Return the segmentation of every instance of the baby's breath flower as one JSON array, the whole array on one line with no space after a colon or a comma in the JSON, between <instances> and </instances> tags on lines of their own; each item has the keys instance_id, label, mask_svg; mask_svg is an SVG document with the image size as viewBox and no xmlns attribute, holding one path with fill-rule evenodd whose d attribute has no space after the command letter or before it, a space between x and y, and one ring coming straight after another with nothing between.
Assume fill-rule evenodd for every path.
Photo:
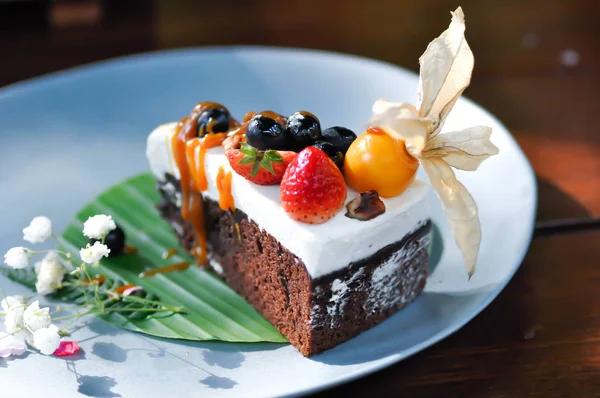
<instances>
[{"instance_id":1,"label":"baby's breath flower","mask_svg":"<svg viewBox=\"0 0 600 398\"><path fill-rule=\"evenodd\" d=\"M34 266L34 271L35 269L36 274L39 274L42 269L42 268L45 263L54 262L59 262L59 253L55 251L49 251L44 257L41 261L37 261Z\"/></svg>"},{"instance_id":2,"label":"baby's breath flower","mask_svg":"<svg viewBox=\"0 0 600 398\"><path fill-rule=\"evenodd\" d=\"M8 296L0 302L0 305L5 313L4 317L4 324L6 332L11 333L15 333L23 328L23 322L24 312L26 305L26 301L23 296Z\"/></svg>"},{"instance_id":3,"label":"baby's breath flower","mask_svg":"<svg viewBox=\"0 0 600 398\"><path fill-rule=\"evenodd\" d=\"M26 300L23 296L17 295L13 295L15 296L9 296L5 297L1 302L0 300L0 307L2 308L4 312L8 312L8 311L19 307L23 309L25 308Z\"/></svg>"},{"instance_id":4,"label":"baby's breath flower","mask_svg":"<svg viewBox=\"0 0 600 398\"><path fill-rule=\"evenodd\" d=\"M4 324L6 332L10 333L14 333L22 329L23 327L24 309L21 307L16 307L10 310L5 313Z\"/></svg>"},{"instance_id":5,"label":"baby's breath flower","mask_svg":"<svg viewBox=\"0 0 600 398\"><path fill-rule=\"evenodd\" d=\"M87 218L89 219L84 223L83 231L83 235L91 239L101 239L105 238L108 233L116 228L116 224L115 223L110 215L104 215L102 214Z\"/></svg>"},{"instance_id":6,"label":"baby's breath flower","mask_svg":"<svg viewBox=\"0 0 600 398\"><path fill-rule=\"evenodd\" d=\"M94 265L98 263L103 257L108 257L110 250L107 246L97 241L92 245L88 245L80 250L80 256L83 262Z\"/></svg>"},{"instance_id":7,"label":"baby's breath flower","mask_svg":"<svg viewBox=\"0 0 600 398\"><path fill-rule=\"evenodd\" d=\"M59 260L59 255L55 252L49 252L41 262L36 263L36 270L37 274L36 289L39 294L46 295L53 293L60 287L64 277L64 270Z\"/></svg>"},{"instance_id":8,"label":"baby's breath flower","mask_svg":"<svg viewBox=\"0 0 600 398\"><path fill-rule=\"evenodd\" d=\"M29 263L32 254L31 250L24 247L14 247L9 249L4 256L4 263L9 266L16 269L25 268Z\"/></svg>"},{"instance_id":9,"label":"baby's breath flower","mask_svg":"<svg viewBox=\"0 0 600 398\"><path fill-rule=\"evenodd\" d=\"M27 328L22 328L21 330L16 333L13 334L14 337L20 340L25 342L30 345L33 346L33 333L26 329Z\"/></svg>"},{"instance_id":10,"label":"baby's breath flower","mask_svg":"<svg viewBox=\"0 0 600 398\"><path fill-rule=\"evenodd\" d=\"M54 353L60 344L60 339L59 330L57 326L51 324L47 327L41 328L35 331L33 335L33 339L34 345L42 354L46 355L50 355Z\"/></svg>"},{"instance_id":11,"label":"baby's breath flower","mask_svg":"<svg viewBox=\"0 0 600 398\"><path fill-rule=\"evenodd\" d=\"M40 309L39 303L40 302L36 300L27 307L24 312L23 317L24 324L30 331L34 332L40 329L47 327L51 322L51 318L49 312L49 308L45 307Z\"/></svg>"},{"instance_id":12,"label":"baby's breath flower","mask_svg":"<svg viewBox=\"0 0 600 398\"><path fill-rule=\"evenodd\" d=\"M37 217L33 218L29 225L23 229L23 236L24 240L34 244L38 243L42 243L49 239L52 234L52 224L50 219L46 217L42 216Z\"/></svg>"},{"instance_id":13,"label":"baby's breath flower","mask_svg":"<svg viewBox=\"0 0 600 398\"><path fill-rule=\"evenodd\" d=\"M12 355L21 355L26 351L27 347L24 341L13 335L4 332L0 332L0 358L7 358Z\"/></svg>"}]
</instances>

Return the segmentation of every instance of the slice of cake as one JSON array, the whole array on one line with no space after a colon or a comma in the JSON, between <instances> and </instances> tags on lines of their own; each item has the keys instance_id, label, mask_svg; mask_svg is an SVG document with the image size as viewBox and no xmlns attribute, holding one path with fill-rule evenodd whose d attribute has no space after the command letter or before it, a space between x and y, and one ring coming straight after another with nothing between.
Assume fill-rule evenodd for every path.
<instances>
[{"instance_id":1,"label":"slice of cake","mask_svg":"<svg viewBox=\"0 0 600 398\"><path fill-rule=\"evenodd\" d=\"M421 59L419 108L403 103L376 101L371 126L359 136L341 126L323 129L317 117L303 110L286 117L270 111L248 114L238 123L223 105L202 101L182 120L157 127L147 139L147 157L163 198L158 207L184 245L197 259L199 266L209 266L262 314L306 357L324 351L378 324L414 300L425 289L431 224L427 200L429 185L414 178L421 164L440 198L470 276L474 270L481 235L476 205L464 186L457 181L451 167L474 171L482 160L498 151L489 140L491 129L481 126L454 133L440 134L446 116L470 80L474 60L464 38L464 16L460 8L454 12L450 28L431 44Z\"/></svg>"},{"instance_id":2,"label":"slice of cake","mask_svg":"<svg viewBox=\"0 0 600 398\"><path fill-rule=\"evenodd\" d=\"M428 185L421 181L413 181L402 195L381 199L385 207L385 212L367 221L348 217L340 210L330 219L318 225L295 221L286 211L281 201L281 185L258 185L234 171L221 145L205 150L200 142L205 138L191 138L186 145L186 165L198 166L200 157L204 157L204 173L207 185L201 202L196 194L198 170L189 170L186 178L177 165L174 141L183 128L176 123L170 123L158 127L149 135L147 152L152 171L158 180L158 188L164 198L158 208L169 222L185 247L197 255L201 264L206 263L271 322L293 344L305 355L312 355L334 346L377 324L416 298L425 286L430 228L429 209L426 199ZM228 115L226 108L216 104L203 103L198 108L211 108ZM344 206L359 195L350 189L342 202ZM234 137L240 126L234 121L230 122L234 129L226 134ZM243 123L243 127L264 116L264 112ZM182 208L187 208L187 221L182 215ZM185 194L182 189L182 184L190 187Z\"/></svg>"}]
</instances>

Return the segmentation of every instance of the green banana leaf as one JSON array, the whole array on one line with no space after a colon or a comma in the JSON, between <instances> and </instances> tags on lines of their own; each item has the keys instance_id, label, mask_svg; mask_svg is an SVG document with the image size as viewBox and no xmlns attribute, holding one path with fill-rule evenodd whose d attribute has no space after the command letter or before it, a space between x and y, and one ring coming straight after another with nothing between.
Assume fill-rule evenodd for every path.
<instances>
[{"instance_id":1,"label":"green banana leaf","mask_svg":"<svg viewBox=\"0 0 600 398\"><path fill-rule=\"evenodd\" d=\"M160 274L147 278L139 278L140 273L149 269L184 261L194 263L193 258L182 248L167 222L161 219L155 207L160 195L155 190L155 178L149 174L142 174L113 187L99 196L75 216L59 239L61 248L72 253L74 259L79 259L79 249L87 244L87 239L82 234L83 224L87 218L96 214L110 214L126 235L126 244L138 248L137 254L123 254L118 257L103 259L98 270L110 280L142 286L145 291L162 302L184 308L184 313L165 316L142 317L129 315L125 313L112 313L102 318L119 327L159 337L202 341L213 340L232 342L286 342L285 338L248 303L211 272L193 265L184 271ZM81 292L64 290L61 298L81 303ZM161 255L171 248L178 248L177 253L165 261Z\"/></svg>"}]
</instances>

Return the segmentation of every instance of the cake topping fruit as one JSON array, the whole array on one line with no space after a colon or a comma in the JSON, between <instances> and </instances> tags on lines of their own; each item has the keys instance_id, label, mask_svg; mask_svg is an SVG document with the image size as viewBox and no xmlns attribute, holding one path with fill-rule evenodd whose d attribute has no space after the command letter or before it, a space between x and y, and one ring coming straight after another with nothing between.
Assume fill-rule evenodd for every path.
<instances>
[{"instance_id":1,"label":"cake topping fruit","mask_svg":"<svg viewBox=\"0 0 600 398\"><path fill-rule=\"evenodd\" d=\"M413 181L419 165L419 161L408 153L404 141L393 138L379 128L369 128L367 132L357 137L347 151L344 163L344 175L350 187L359 192L374 190L378 192L381 197L388 198L399 195L407 189Z\"/></svg>"},{"instance_id":2,"label":"cake topping fruit","mask_svg":"<svg viewBox=\"0 0 600 398\"><path fill-rule=\"evenodd\" d=\"M385 213L386 210L385 205L379 197L377 191L371 190L372 191L363 192L359 194L351 201L346 206L347 211L345 215L346 217L364 221L373 219L380 215Z\"/></svg>"},{"instance_id":3,"label":"cake topping fruit","mask_svg":"<svg viewBox=\"0 0 600 398\"><path fill-rule=\"evenodd\" d=\"M290 149L291 144L288 135L283 126L275 119L266 115L264 113L253 116L248 123L246 131L246 141L253 147L260 150L266 150L270 149L279 150Z\"/></svg>"},{"instance_id":4,"label":"cake topping fruit","mask_svg":"<svg viewBox=\"0 0 600 398\"><path fill-rule=\"evenodd\" d=\"M344 160L344 154L337 149L332 143L325 141L320 140L316 142L313 146L320 149L328 155L329 157L336 165L342 171Z\"/></svg>"},{"instance_id":5,"label":"cake topping fruit","mask_svg":"<svg viewBox=\"0 0 600 398\"><path fill-rule=\"evenodd\" d=\"M280 187L281 195L281 202L284 209L292 219L309 224L321 224L332 218L344 205L347 194L347 189L343 176L338 168L325 152L318 148L310 146L300 152L289 165L283 176Z\"/></svg>"},{"instance_id":6,"label":"cake topping fruit","mask_svg":"<svg viewBox=\"0 0 600 398\"><path fill-rule=\"evenodd\" d=\"M116 228L112 229L106 236L104 240L104 244L110 249L109 257L114 257L118 256L123 253L125 246L125 235L123 230L117 225ZM97 241L101 241L98 239L91 239L89 244L93 245Z\"/></svg>"},{"instance_id":7,"label":"cake topping fruit","mask_svg":"<svg viewBox=\"0 0 600 398\"><path fill-rule=\"evenodd\" d=\"M325 129L322 133L322 139L334 145L339 152L345 154L352 143L357 137L354 132L346 128L337 126Z\"/></svg>"},{"instance_id":8,"label":"cake topping fruit","mask_svg":"<svg viewBox=\"0 0 600 398\"><path fill-rule=\"evenodd\" d=\"M295 158L297 154L291 151L277 151L273 150L261 151L243 142L240 149L232 149L226 151L226 155L233 170L237 173L253 183L260 185L274 185L279 184L290 162Z\"/></svg>"},{"instance_id":9,"label":"cake topping fruit","mask_svg":"<svg viewBox=\"0 0 600 398\"><path fill-rule=\"evenodd\" d=\"M207 134L214 133L220 133L229 130L232 120L229 111L224 106L216 104L218 105L215 107L204 111L198 116L197 123L197 136L202 137Z\"/></svg>"},{"instance_id":10,"label":"cake topping fruit","mask_svg":"<svg viewBox=\"0 0 600 398\"><path fill-rule=\"evenodd\" d=\"M299 151L321 139L321 129L319 119L314 115L305 111L300 111L292 114L288 119L285 128L291 137L294 144L294 149Z\"/></svg>"}]
</instances>

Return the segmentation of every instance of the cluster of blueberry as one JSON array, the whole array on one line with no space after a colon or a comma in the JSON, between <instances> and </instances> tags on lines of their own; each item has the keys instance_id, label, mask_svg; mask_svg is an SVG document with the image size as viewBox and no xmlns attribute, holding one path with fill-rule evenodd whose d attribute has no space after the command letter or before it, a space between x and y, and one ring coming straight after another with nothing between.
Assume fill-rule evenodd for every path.
<instances>
[{"instance_id":1,"label":"cluster of blueberry","mask_svg":"<svg viewBox=\"0 0 600 398\"><path fill-rule=\"evenodd\" d=\"M344 156L352 142L356 139L356 135L350 130L342 127L332 127L321 131L320 121L313 114L303 111L293 113L285 122L285 125L263 114L258 114L252 117L248 123L246 137L248 144L260 150L272 149L279 150L288 150L298 152L309 146L314 146L320 149L328 155L341 170Z\"/></svg>"},{"instance_id":2,"label":"cluster of blueberry","mask_svg":"<svg viewBox=\"0 0 600 398\"><path fill-rule=\"evenodd\" d=\"M331 127L323 130L317 117L306 111L294 112L287 120L272 112L262 112L254 115L248 122L246 132L246 140L249 145L259 150L281 150L298 152L309 146L314 146L320 149L328 155L341 170L344 162L344 157L349 147L356 138L356 134L350 130L343 127ZM215 108L201 114L198 120L198 128L199 136L203 136L208 131L217 133L227 131L230 125L231 117L226 108Z\"/></svg>"},{"instance_id":3,"label":"cluster of blueberry","mask_svg":"<svg viewBox=\"0 0 600 398\"><path fill-rule=\"evenodd\" d=\"M200 114L197 120L197 126L198 136L202 137L208 133L219 133L229 131L232 118L228 110L224 107L219 106L205 111Z\"/></svg>"}]
</instances>

